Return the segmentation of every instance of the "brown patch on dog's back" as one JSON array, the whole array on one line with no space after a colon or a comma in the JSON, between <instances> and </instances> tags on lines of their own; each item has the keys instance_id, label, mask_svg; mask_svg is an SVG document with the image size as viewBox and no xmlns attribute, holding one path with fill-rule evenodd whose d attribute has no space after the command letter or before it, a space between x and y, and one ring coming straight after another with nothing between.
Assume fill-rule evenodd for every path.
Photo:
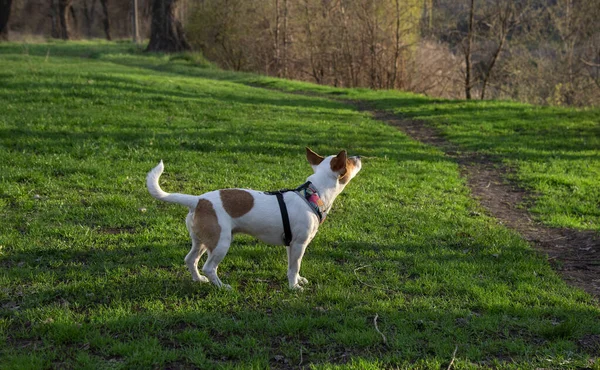
<instances>
[{"instance_id":1,"label":"brown patch on dog's back","mask_svg":"<svg viewBox=\"0 0 600 370\"><path fill-rule=\"evenodd\" d=\"M253 208L254 204L254 197L248 192L243 190L237 189L225 189L220 191L220 197L224 208L229 215L234 218L240 217L249 212Z\"/></svg>"},{"instance_id":2,"label":"brown patch on dog's back","mask_svg":"<svg viewBox=\"0 0 600 370\"><path fill-rule=\"evenodd\" d=\"M221 229L220 224L219 226L217 215L211 202L205 199L200 199L195 209L192 227L193 232L199 240L200 244L202 245L210 251L213 251L216 247L220 237Z\"/></svg>"}]
</instances>

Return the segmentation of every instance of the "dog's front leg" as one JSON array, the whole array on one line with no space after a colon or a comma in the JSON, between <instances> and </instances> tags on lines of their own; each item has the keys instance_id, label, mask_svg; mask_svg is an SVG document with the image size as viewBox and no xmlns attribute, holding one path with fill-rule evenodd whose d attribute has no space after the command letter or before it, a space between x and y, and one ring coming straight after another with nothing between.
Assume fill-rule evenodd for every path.
<instances>
[{"instance_id":1,"label":"dog's front leg","mask_svg":"<svg viewBox=\"0 0 600 370\"><path fill-rule=\"evenodd\" d=\"M292 242L291 245L287 247L288 263L288 270L287 275L290 289L301 290L303 289L301 284L305 284L308 282L305 278L300 276L299 273L303 256L308 245L310 241L304 241L302 242Z\"/></svg>"}]
</instances>

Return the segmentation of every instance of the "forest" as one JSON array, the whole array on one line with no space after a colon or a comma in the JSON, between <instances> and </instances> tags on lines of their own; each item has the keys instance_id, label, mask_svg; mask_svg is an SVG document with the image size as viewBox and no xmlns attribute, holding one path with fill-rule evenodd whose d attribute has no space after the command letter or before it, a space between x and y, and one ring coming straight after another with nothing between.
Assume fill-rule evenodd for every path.
<instances>
[{"instance_id":1,"label":"forest","mask_svg":"<svg viewBox=\"0 0 600 370\"><path fill-rule=\"evenodd\" d=\"M72 39L105 38L109 40L131 38L136 28L139 39L147 40L150 36L153 3L160 7L168 3L175 19L183 25L185 46L201 53L219 67L239 71L246 71L340 87L363 87L375 89L398 89L435 97L469 99L509 99L541 105L596 106L600 103L600 0L595 0L346 0L93 0L26 0L1 0L0 5L0 31L4 39L21 40L34 37ZM135 7L137 28L132 21Z\"/></svg>"}]
</instances>

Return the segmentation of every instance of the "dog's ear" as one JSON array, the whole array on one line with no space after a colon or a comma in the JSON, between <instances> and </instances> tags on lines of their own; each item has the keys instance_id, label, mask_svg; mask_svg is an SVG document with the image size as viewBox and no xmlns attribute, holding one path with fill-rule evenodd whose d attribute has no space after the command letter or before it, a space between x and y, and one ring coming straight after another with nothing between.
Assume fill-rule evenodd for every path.
<instances>
[{"instance_id":1,"label":"dog's ear","mask_svg":"<svg viewBox=\"0 0 600 370\"><path fill-rule=\"evenodd\" d=\"M339 152L337 156L331 160L330 166L332 171L335 172L340 173L340 175L344 175L346 171L347 154L346 150L341 150L343 151Z\"/></svg>"},{"instance_id":2,"label":"dog's ear","mask_svg":"<svg viewBox=\"0 0 600 370\"><path fill-rule=\"evenodd\" d=\"M318 166L324 159L325 158L312 151L310 148L306 147L306 156L308 161L311 166Z\"/></svg>"}]
</instances>

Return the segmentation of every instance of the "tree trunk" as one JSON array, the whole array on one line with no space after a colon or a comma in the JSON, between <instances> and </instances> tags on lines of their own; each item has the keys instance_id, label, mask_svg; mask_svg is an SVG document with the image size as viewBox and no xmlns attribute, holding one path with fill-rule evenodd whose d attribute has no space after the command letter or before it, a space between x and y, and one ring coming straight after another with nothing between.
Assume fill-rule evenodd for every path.
<instances>
[{"instance_id":1,"label":"tree trunk","mask_svg":"<svg viewBox=\"0 0 600 370\"><path fill-rule=\"evenodd\" d=\"M78 36L79 24L79 23L75 9L72 5L71 7L70 5L69 12L71 16L71 22L72 20L71 26L69 30L70 32L69 36L71 37L75 36L76 37ZM75 33L75 35L72 34Z\"/></svg>"},{"instance_id":2,"label":"tree trunk","mask_svg":"<svg viewBox=\"0 0 600 370\"><path fill-rule=\"evenodd\" d=\"M485 100L485 94L487 85L493 69L495 64L499 57L505 42L508 31L504 32L504 29L499 44L494 53L486 71L485 72L483 79L481 94L481 100Z\"/></svg>"},{"instance_id":3,"label":"tree trunk","mask_svg":"<svg viewBox=\"0 0 600 370\"><path fill-rule=\"evenodd\" d=\"M12 0L0 0L0 40L7 40L9 31L8 28L8 23L10 16Z\"/></svg>"},{"instance_id":4,"label":"tree trunk","mask_svg":"<svg viewBox=\"0 0 600 370\"><path fill-rule=\"evenodd\" d=\"M388 86L389 89L396 89L396 82L398 71L398 65L400 53L400 7L399 0L395 0L396 19L395 34L395 43L393 63L393 70L390 82Z\"/></svg>"},{"instance_id":5,"label":"tree trunk","mask_svg":"<svg viewBox=\"0 0 600 370\"><path fill-rule=\"evenodd\" d=\"M282 36L283 40L283 50L282 63L283 73L282 77L287 78L288 74L288 4L287 0L283 0L284 13L283 22L283 32Z\"/></svg>"},{"instance_id":6,"label":"tree trunk","mask_svg":"<svg viewBox=\"0 0 600 370\"><path fill-rule=\"evenodd\" d=\"M100 0L103 12L103 24L104 30L106 37L107 40L112 40L111 34L110 31L110 20L108 12L108 0Z\"/></svg>"},{"instance_id":7,"label":"tree trunk","mask_svg":"<svg viewBox=\"0 0 600 370\"><path fill-rule=\"evenodd\" d=\"M574 102L574 98L575 92L573 87L574 85L574 57L576 44L577 34L576 32L573 32L575 27L572 23L572 16L573 0L567 0L566 3L567 8L566 11L566 29L568 30L569 40L566 44L567 53L568 73L568 82L564 96L565 101L567 105L572 105Z\"/></svg>"},{"instance_id":8,"label":"tree trunk","mask_svg":"<svg viewBox=\"0 0 600 370\"><path fill-rule=\"evenodd\" d=\"M370 59L369 68L369 85L371 89L376 89L377 87L376 83L377 79L376 60L376 53L377 43L376 36L377 28L375 23L377 22L376 15L372 8L373 4L369 2L363 6L363 11L365 15L365 19L367 28L367 46L369 53L369 61Z\"/></svg>"},{"instance_id":9,"label":"tree trunk","mask_svg":"<svg viewBox=\"0 0 600 370\"><path fill-rule=\"evenodd\" d=\"M321 84L320 75L319 77L318 68L315 62L314 48L313 37L311 29L311 18L309 10L309 5L308 0L304 0L304 6L306 22L305 26L306 28L307 41L309 53L310 66L312 71L312 75L316 83Z\"/></svg>"},{"instance_id":10,"label":"tree trunk","mask_svg":"<svg viewBox=\"0 0 600 370\"><path fill-rule=\"evenodd\" d=\"M275 72L277 77L281 77L280 58L280 40L279 42L280 34L280 11L279 0L275 0L275 23L274 42L274 46Z\"/></svg>"},{"instance_id":11,"label":"tree trunk","mask_svg":"<svg viewBox=\"0 0 600 370\"><path fill-rule=\"evenodd\" d=\"M54 38L58 38L60 37L59 32L58 11L58 7L57 0L50 0L50 7L51 29L51 37Z\"/></svg>"},{"instance_id":12,"label":"tree trunk","mask_svg":"<svg viewBox=\"0 0 600 370\"><path fill-rule=\"evenodd\" d=\"M132 38L134 43L137 44L140 42L139 31L139 25L138 18L139 20L138 14L139 16L138 9L138 1L136 0L132 0Z\"/></svg>"},{"instance_id":13,"label":"tree trunk","mask_svg":"<svg viewBox=\"0 0 600 370\"><path fill-rule=\"evenodd\" d=\"M59 37L65 40L69 40L70 36L69 12L70 14L72 0L58 0L58 6L59 28Z\"/></svg>"},{"instance_id":14,"label":"tree trunk","mask_svg":"<svg viewBox=\"0 0 600 370\"><path fill-rule=\"evenodd\" d=\"M495 65L498 60L505 45L509 43L509 34L514 28L518 26L525 13L529 11L529 5L527 5L518 12L513 2L507 1L504 5L504 7L498 6L495 16L499 26L499 30L497 35L498 39L498 45L494 52L490 61L483 75L481 93L481 100L485 100L486 89Z\"/></svg>"},{"instance_id":15,"label":"tree trunk","mask_svg":"<svg viewBox=\"0 0 600 370\"><path fill-rule=\"evenodd\" d=\"M474 12L474 0L470 0L470 9L467 42L465 53L466 72L465 77L465 91L466 99L469 100L471 99L471 87L472 89L471 74L472 67L471 58L471 51L473 34Z\"/></svg>"},{"instance_id":16,"label":"tree trunk","mask_svg":"<svg viewBox=\"0 0 600 370\"><path fill-rule=\"evenodd\" d=\"M84 1L83 2L83 12L86 24L86 33L88 38L91 38L93 34L92 32L92 28L95 16L95 12L96 0L91 0L91 5L92 6L88 7L88 1L86 0Z\"/></svg>"},{"instance_id":17,"label":"tree trunk","mask_svg":"<svg viewBox=\"0 0 600 370\"><path fill-rule=\"evenodd\" d=\"M165 52L176 52L190 50L191 48L183 31L183 27L181 23L175 15L178 0L153 0L152 5L152 17L150 41L146 51Z\"/></svg>"},{"instance_id":18,"label":"tree trunk","mask_svg":"<svg viewBox=\"0 0 600 370\"><path fill-rule=\"evenodd\" d=\"M340 9L342 20L342 51L347 68L350 76L349 81L345 83L347 87L356 87L358 84L358 74L356 71L351 45L349 34L348 18L345 7L343 2L340 2Z\"/></svg>"}]
</instances>

